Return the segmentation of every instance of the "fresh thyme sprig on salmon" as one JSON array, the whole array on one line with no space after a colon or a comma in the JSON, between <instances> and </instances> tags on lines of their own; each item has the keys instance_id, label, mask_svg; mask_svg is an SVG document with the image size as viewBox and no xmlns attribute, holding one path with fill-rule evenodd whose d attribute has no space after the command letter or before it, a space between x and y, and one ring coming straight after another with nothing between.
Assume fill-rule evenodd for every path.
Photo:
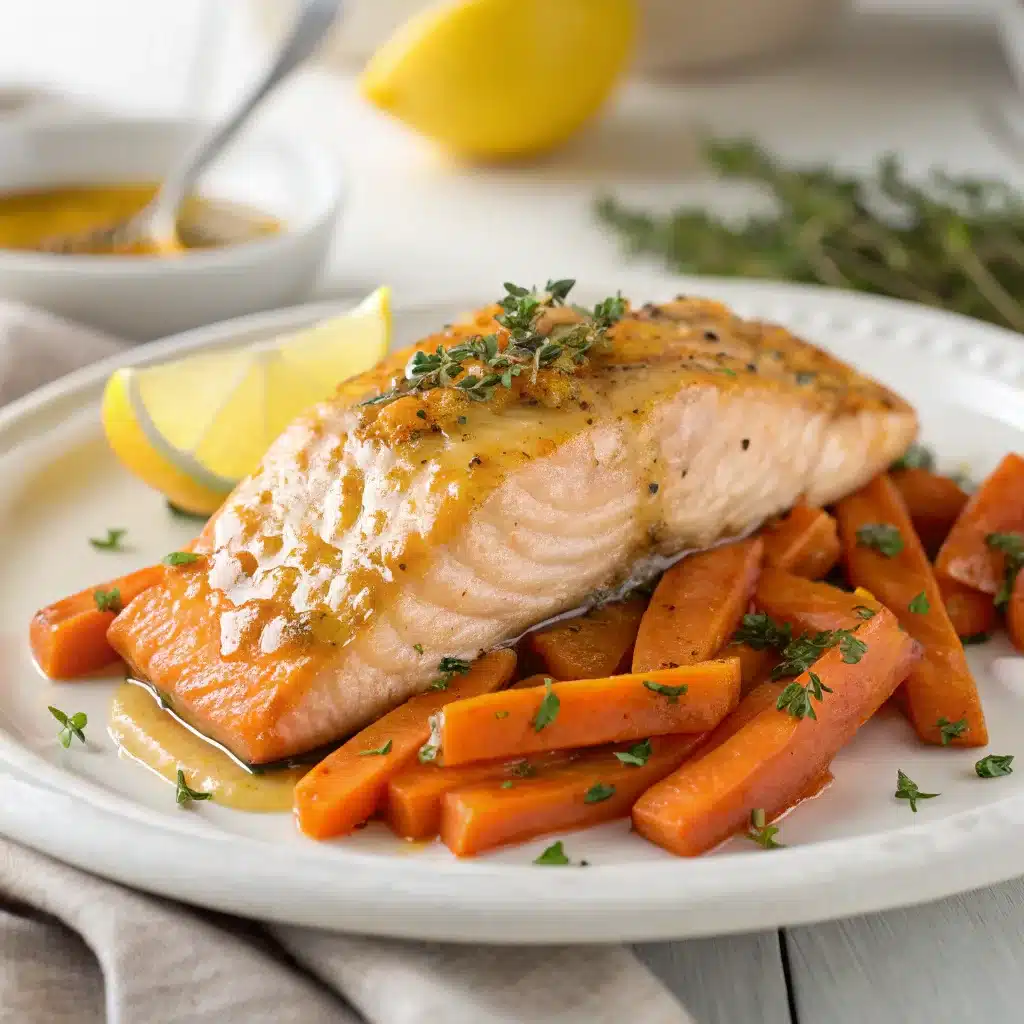
<instances>
[{"instance_id":1,"label":"fresh thyme sprig on salmon","mask_svg":"<svg viewBox=\"0 0 1024 1024\"><path fill-rule=\"evenodd\" d=\"M439 665L472 661L552 616L578 607L591 596L647 580L681 553L741 537L803 498L814 507L835 501L859 487L903 453L916 433L915 413L897 395L779 327L740 319L716 301L685 298L635 308L616 295L585 311L566 302L573 282L558 279L537 292L509 285L500 301L389 357L374 370L341 384L335 397L298 418L271 447L258 470L236 488L193 546L197 561L168 570L116 617L108 637L135 674L172 696L177 714L245 760L259 764L300 753L349 734L436 683Z\"/></svg>"}]
</instances>

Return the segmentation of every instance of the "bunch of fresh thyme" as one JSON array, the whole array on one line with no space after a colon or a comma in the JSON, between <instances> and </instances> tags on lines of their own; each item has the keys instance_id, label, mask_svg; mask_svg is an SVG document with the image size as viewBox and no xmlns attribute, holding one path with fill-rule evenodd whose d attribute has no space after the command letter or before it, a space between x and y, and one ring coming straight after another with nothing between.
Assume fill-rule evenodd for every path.
<instances>
[{"instance_id":1,"label":"bunch of fresh thyme","mask_svg":"<svg viewBox=\"0 0 1024 1024\"><path fill-rule=\"evenodd\" d=\"M826 167L795 169L783 165L752 141L710 141L705 150L708 163L721 176L762 185L774 200L772 211L732 223L704 209L682 208L662 216L632 209L607 196L597 202L597 217L620 237L630 251L658 255L674 270L703 274L793 280L875 293L945 308L1024 332L1024 198L1003 183L934 172L924 186L908 180L895 156L883 157L872 176L861 178Z\"/></svg>"},{"instance_id":2,"label":"bunch of fresh thyme","mask_svg":"<svg viewBox=\"0 0 1024 1024\"><path fill-rule=\"evenodd\" d=\"M539 320L546 309L564 304L576 281L569 279L549 281L541 292L505 282L506 295L499 301L503 311L495 319L508 333L508 344L500 350L497 334L477 336L449 348L438 345L434 353L417 351L406 366L404 379L392 388L362 404L379 406L411 393L422 393L436 388L454 387L464 392L472 401L488 401L497 387L511 388L513 379L528 369L535 376L539 368L550 366L563 357L576 366L581 364L589 350L602 341L606 332L625 313L625 300L619 295L608 297L591 310L574 307L583 319L575 324L559 326L546 335L538 330ZM483 374L468 374L464 365L468 361L479 361L491 372Z\"/></svg>"}]
</instances>

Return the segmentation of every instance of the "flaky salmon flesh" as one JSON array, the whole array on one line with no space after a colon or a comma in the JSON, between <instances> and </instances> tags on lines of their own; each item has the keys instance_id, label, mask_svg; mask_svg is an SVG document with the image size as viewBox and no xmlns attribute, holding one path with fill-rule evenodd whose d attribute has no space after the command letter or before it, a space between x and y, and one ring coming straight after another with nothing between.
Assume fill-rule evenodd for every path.
<instances>
[{"instance_id":1,"label":"flaky salmon flesh","mask_svg":"<svg viewBox=\"0 0 1024 1024\"><path fill-rule=\"evenodd\" d=\"M917 432L916 415L902 398L780 327L742 320L716 302L686 298L627 310L610 328L543 294L527 335L552 346L508 372L509 319L497 305L445 329L340 386L335 398L302 415L273 445L256 473L240 483L197 540L198 562L168 569L164 580L132 601L111 625L109 637L132 671L168 698L174 713L255 765L298 754L339 739L445 678L445 671L523 633L532 625L647 574L657 559L744 535L803 498L814 506L828 504L856 489L902 454ZM441 355L481 337L458 369ZM416 377L447 360L451 373Z\"/></svg>"}]
</instances>

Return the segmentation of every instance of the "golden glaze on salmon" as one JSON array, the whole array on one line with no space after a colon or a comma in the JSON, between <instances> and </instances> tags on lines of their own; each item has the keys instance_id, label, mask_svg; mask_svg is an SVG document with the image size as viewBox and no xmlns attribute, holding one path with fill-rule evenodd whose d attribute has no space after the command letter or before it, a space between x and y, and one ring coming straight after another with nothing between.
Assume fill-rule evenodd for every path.
<instances>
[{"instance_id":1,"label":"golden glaze on salmon","mask_svg":"<svg viewBox=\"0 0 1024 1024\"><path fill-rule=\"evenodd\" d=\"M903 452L918 428L911 407L883 387L778 327L740 320L717 302L681 299L629 312L577 370L525 373L481 403L448 386L374 407L358 404L398 379L413 348L394 355L374 371L341 385L337 397L298 420L274 443L257 472L238 486L198 540L199 562L168 571L166 581L137 597L113 623L109 639L134 670L171 698L175 711L247 760L258 764L301 752L350 733L432 683L442 657L473 658L547 617L577 606L596 590L619 585L647 560L742 535L804 496L812 504L828 503L859 487ZM495 329L493 307L414 346L428 352ZM576 317L567 306L545 313L544 327Z\"/></svg>"}]
</instances>

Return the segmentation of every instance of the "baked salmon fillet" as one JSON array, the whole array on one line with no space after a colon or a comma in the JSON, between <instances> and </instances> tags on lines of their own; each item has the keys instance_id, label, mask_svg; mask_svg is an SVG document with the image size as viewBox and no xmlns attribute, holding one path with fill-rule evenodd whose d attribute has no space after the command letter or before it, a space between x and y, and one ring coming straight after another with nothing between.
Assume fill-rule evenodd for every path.
<instances>
[{"instance_id":1,"label":"baked salmon fillet","mask_svg":"<svg viewBox=\"0 0 1024 1024\"><path fill-rule=\"evenodd\" d=\"M742 536L803 498L814 506L832 502L864 484L903 452L918 430L914 411L892 392L781 328L740 319L716 302L685 298L635 309L613 297L588 314L563 302L571 282L550 282L542 294L511 287L502 302L445 329L340 386L335 397L296 420L271 447L257 472L239 484L196 542L197 562L168 569L164 581L134 599L110 626L109 640L137 676L150 682L187 722L253 765L299 754L348 735L418 692L444 683L446 671L520 635L533 624L651 575L671 556Z\"/></svg>"}]
</instances>

